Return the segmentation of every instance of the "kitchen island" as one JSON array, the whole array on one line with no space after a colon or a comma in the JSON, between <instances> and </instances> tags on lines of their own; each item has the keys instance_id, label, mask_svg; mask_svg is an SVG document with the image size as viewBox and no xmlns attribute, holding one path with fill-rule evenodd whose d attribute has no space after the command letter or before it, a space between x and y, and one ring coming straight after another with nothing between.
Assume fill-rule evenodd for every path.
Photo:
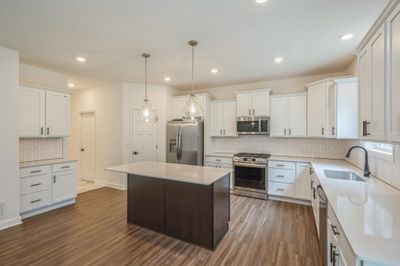
<instances>
[{"instance_id":1,"label":"kitchen island","mask_svg":"<svg viewBox=\"0 0 400 266\"><path fill-rule=\"evenodd\" d=\"M127 221L152 230L210 249L215 250L217 246L228 230L228 224L230 217L230 170L228 169L158 162L138 162L109 168L105 170L128 174L127 186L128 190L127 203Z\"/></svg>"}]
</instances>

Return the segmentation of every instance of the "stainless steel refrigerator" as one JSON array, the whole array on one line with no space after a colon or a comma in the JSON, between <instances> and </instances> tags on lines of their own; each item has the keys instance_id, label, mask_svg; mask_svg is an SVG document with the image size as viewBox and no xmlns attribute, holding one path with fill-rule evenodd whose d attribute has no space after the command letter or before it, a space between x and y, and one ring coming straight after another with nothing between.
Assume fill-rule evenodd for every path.
<instances>
[{"instance_id":1,"label":"stainless steel refrigerator","mask_svg":"<svg viewBox=\"0 0 400 266\"><path fill-rule=\"evenodd\" d=\"M204 145L204 126L203 122L197 122L177 120L167 122L167 162L171 163L175 163L193 165L203 165Z\"/></svg>"}]
</instances>

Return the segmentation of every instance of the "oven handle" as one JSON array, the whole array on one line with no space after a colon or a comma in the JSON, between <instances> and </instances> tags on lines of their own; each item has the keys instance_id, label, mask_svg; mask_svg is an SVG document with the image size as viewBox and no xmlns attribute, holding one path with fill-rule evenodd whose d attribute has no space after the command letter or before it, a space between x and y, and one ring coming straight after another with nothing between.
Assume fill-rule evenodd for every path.
<instances>
[{"instance_id":1,"label":"oven handle","mask_svg":"<svg viewBox=\"0 0 400 266\"><path fill-rule=\"evenodd\" d=\"M237 166L239 166L253 168L262 168L264 169L268 167L266 165L254 164L242 163L236 162L232 165Z\"/></svg>"}]
</instances>

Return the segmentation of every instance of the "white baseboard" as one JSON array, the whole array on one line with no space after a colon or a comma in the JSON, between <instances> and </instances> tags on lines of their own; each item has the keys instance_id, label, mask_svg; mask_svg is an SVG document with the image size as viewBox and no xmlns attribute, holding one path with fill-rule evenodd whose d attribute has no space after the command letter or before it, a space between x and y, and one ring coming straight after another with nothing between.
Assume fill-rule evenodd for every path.
<instances>
[{"instance_id":1,"label":"white baseboard","mask_svg":"<svg viewBox=\"0 0 400 266\"><path fill-rule=\"evenodd\" d=\"M76 202L75 198L70 200L69 200L59 203L53 204L53 205L42 208L28 212L21 214L21 216L23 219L36 215L63 207L69 205L73 204Z\"/></svg>"},{"instance_id":2,"label":"white baseboard","mask_svg":"<svg viewBox=\"0 0 400 266\"><path fill-rule=\"evenodd\" d=\"M305 200L296 199L292 198L283 197L279 196L269 195L268 198L270 200L280 201L292 203L304 205L311 205L311 201Z\"/></svg>"},{"instance_id":3,"label":"white baseboard","mask_svg":"<svg viewBox=\"0 0 400 266\"><path fill-rule=\"evenodd\" d=\"M100 185L116 189L121 190L127 190L127 186L125 185L118 184L110 182L100 180L96 180L95 183Z\"/></svg>"},{"instance_id":4,"label":"white baseboard","mask_svg":"<svg viewBox=\"0 0 400 266\"><path fill-rule=\"evenodd\" d=\"M22 223L21 218L19 215L18 217L17 217L3 221L0 221L0 230L1 230L17 225Z\"/></svg>"}]
</instances>

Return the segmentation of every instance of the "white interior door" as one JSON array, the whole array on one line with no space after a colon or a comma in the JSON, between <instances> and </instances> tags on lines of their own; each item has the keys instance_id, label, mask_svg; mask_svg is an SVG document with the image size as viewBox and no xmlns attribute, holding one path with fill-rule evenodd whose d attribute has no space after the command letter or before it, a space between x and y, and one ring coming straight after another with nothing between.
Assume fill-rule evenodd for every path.
<instances>
[{"instance_id":1,"label":"white interior door","mask_svg":"<svg viewBox=\"0 0 400 266\"><path fill-rule=\"evenodd\" d=\"M81 155L80 168L80 178L84 180L93 181L95 180L95 147L96 131L95 112L89 112L87 113L81 113L81 146L80 151Z\"/></svg>"},{"instance_id":2,"label":"white interior door","mask_svg":"<svg viewBox=\"0 0 400 266\"><path fill-rule=\"evenodd\" d=\"M133 109L131 112L131 153L130 160L131 162L146 161L157 161L157 128L158 122L154 123L137 123L137 117L138 109Z\"/></svg>"}]
</instances>

